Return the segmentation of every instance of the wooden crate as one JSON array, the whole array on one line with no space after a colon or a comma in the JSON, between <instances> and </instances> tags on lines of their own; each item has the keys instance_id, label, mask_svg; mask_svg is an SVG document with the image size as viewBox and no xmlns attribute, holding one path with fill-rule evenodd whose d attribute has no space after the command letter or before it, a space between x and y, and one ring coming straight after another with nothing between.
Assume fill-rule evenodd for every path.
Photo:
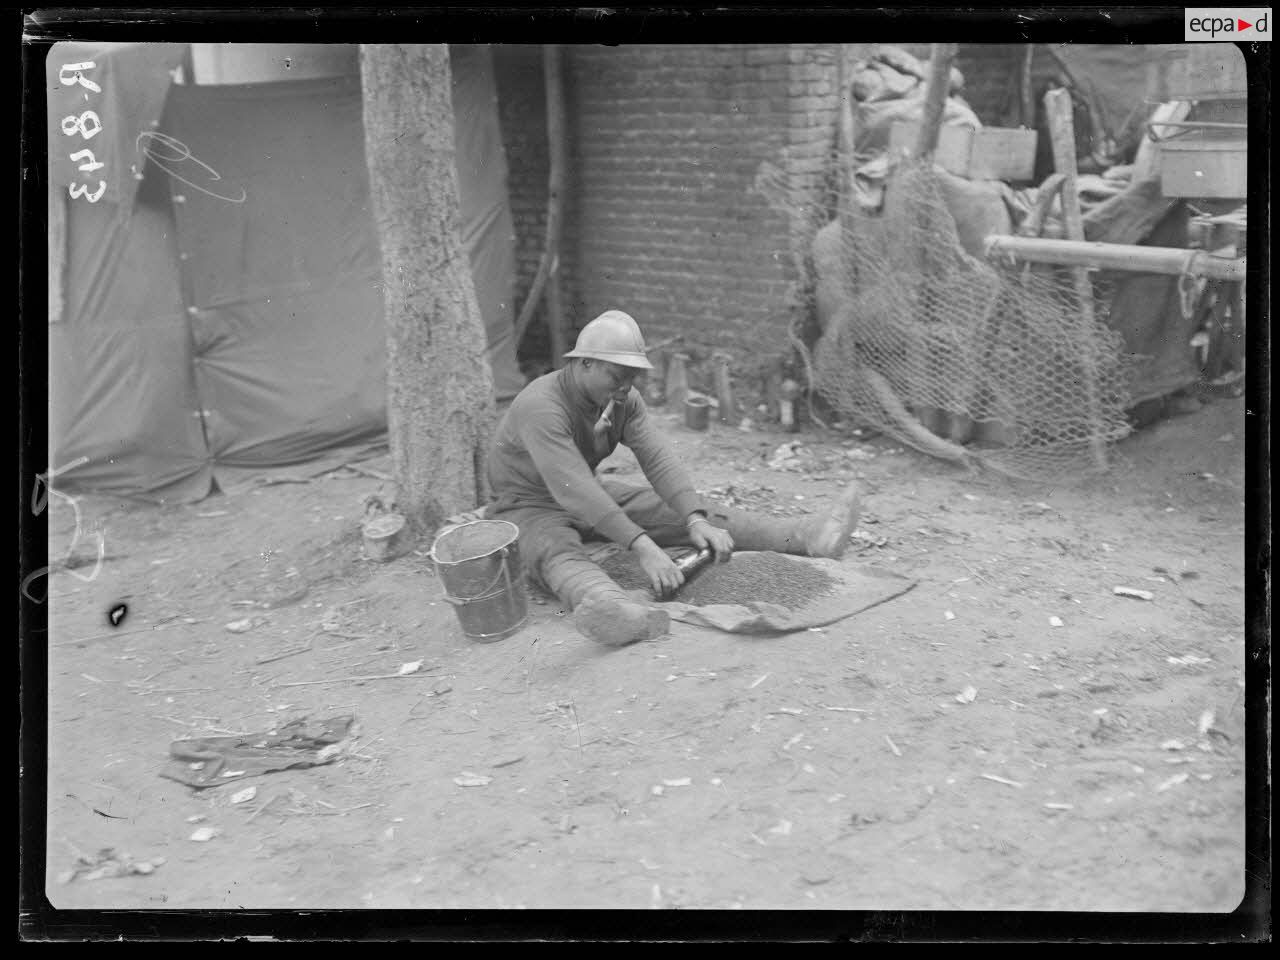
<instances>
[{"instance_id":1,"label":"wooden crate","mask_svg":"<svg viewBox=\"0 0 1280 960\"><path fill-rule=\"evenodd\" d=\"M1033 174L1037 141L1037 131L1018 128L984 127L975 129L966 126L944 125L939 130L938 144L934 157L937 164L949 172L969 179L986 180L1029 181ZM919 123L911 121L901 121L891 125L889 142L890 151L895 154L907 154L914 146L918 137Z\"/></svg>"},{"instance_id":2,"label":"wooden crate","mask_svg":"<svg viewBox=\"0 0 1280 960\"><path fill-rule=\"evenodd\" d=\"M1210 130L1193 130L1187 134L1159 143L1162 193L1167 197L1206 198L1245 198L1247 189L1247 142L1239 135L1225 136Z\"/></svg>"},{"instance_id":3,"label":"wooden crate","mask_svg":"<svg viewBox=\"0 0 1280 960\"><path fill-rule=\"evenodd\" d=\"M1037 143L1037 131L1017 128L983 127L977 131L970 157L970 166L968 176L972 179L986 179L1016 181L1028 181L1032 179L1035 162Z\"/></svg>"}]
</instances>

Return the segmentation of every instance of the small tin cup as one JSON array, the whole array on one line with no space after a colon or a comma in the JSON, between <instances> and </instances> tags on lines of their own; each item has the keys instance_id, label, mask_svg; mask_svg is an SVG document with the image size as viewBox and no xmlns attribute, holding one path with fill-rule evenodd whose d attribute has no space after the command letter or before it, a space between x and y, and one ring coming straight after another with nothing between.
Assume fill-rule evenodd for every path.
<instances>
[{"instance_id":1,"label":"small tin cup","mask_svg":"<svg viewBox=\"0 0 1280 960\"><path fill-rule=\"evenodd\" d=\"M685 425L692 430L703 431L708 430L710 409L709 401L705 398L698 396L688 396L684 402L684 415Z\"/></svg>"}]
</instances>

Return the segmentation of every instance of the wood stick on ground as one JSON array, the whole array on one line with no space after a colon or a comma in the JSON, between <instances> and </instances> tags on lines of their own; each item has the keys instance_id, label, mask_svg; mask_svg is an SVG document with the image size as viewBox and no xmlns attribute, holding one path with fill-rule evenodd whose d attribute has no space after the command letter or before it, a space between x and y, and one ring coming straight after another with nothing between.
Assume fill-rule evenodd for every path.
<instances>
[{"instance_id":1,"label":"wood stick on ground","mask_svg":"<svg viewBox=\"0 0 1280 960\"><path fill-rule=\"evenodd\" d=\"M408 679L428 676L430 671L420 670L414 673L404 674L371 675L315 680L278 683L273 682L270 686L283 687L292 687L308 685L312 685L392 679Z\"/></svg>"},{"instance_id":2,"label":"wood stick on ground","mask_svg":"<svg viewBox=\"0 0 1280 960\"><path fill-rule=\"evenodd\" d=\"M142 628L98 634L71 640L61 641L51 645L57 647L80 644L103 639L110 639L118 637L139 634L161 629L171 624L172 620L166 620L165 622ZM194 621L200 623L207 622L207 619ZM186 623L182 625L195 625Z\"/></svg>"},{"instance_id":3,"label":"wood stick on ground","mask_svg":"<svg viewBox=\"0 0 1280 960\"><path fill-rule=\"evenodd\" d=\"M272 657L256 659L255 664L262 665L285 659L294 656L298 654L308 652L313 648L309 642L306 646L294 648L281 654Z\"/></svg>"},{"instance_id":4,"label":"wood stick on ground","mask_svg":"<svg viewBox=\"0 0 1280 960\"><path fill-rule=\"evenodd\" d=\"M210 690L211 688L202 687L192 688L152 688L144 689L138 688L133 684L125 684L141 695L151 695L159 693L169 694L174 693L201 692Z\"/></svg>"},{"instance_id":5,"label":"wood stick on ground","mask_svg":"<svg viewBox=\"0 0 1280 960\"><path fill-rule=\"evenodd\" d=\"M341 468L345 468L366 476L386 482L392 482L392 477L379 471L363 467L353 463L344 463Z\"/></svg>"},{"instance_id":6,"label":"wood stick on ground","mask_svg":"<svg viewBox=\"0 0 1280 960\"><path fill-rule=\"evenodd\" d=\"M570 709L574 722L579 752L580 754L583 746L581 736L579 720L577 714L576 707L571 699L570 702Z\"/></svg>"},{"instance_id":7,"label":"wood stick on ground","mask_svg":"<svg viewBox=\"0 0 1280 960\"><path fill-rule=\"evenodd\" d=\"M527 700L531 700L532 692L532 678L536 665L536 660L538 653L538 638L534 637L530 643L529 665L526 674L526 690Z\"/></svg>"},{"instance_id":8,"label":"wood stick on ground","mask_svg":"<svg viewBox=\"0 0 1280 960\"><path fill-rule=\"evenodd\" d=\"M276 793L269 799L259 806L257 810L247 819L246 823L251 823L255 819L269 807L285 795L281 793Z\"/></svg>"},{"instance_id":9,"label":"wood stick on ground","mask_svg":"<svg viewBox=\"0 0 1280 960\"><path fill-rule=\"evenodd\" d=\"M694 734L717 724L711 723L707 723L688 729L675 732L659 738L651 742L658 743L680 737Z\"/></svg>"},{"instance_id":10,"label":"wood stick on ground","mask_svg":"<svg viewBox=\"0 0 1280 960\"><path fill-rule=\"evenodd\" d=\"M1021 788L1024 786L1022 783L991 774L981 774L980 776L984 779L1015 787L1016 788Z\"/></svg>"},{"instance_id":11,"label":"wood stick on ground","mask_svg":"<svg viewBox=\"0 0 1280 960\"><path fill-rule=\"evenodd\" d=\"M989 585L994 582L987 576L979 572L963 558L960 558L963 565L971 574L974 578Z\"/></svg>"}]
</instances>

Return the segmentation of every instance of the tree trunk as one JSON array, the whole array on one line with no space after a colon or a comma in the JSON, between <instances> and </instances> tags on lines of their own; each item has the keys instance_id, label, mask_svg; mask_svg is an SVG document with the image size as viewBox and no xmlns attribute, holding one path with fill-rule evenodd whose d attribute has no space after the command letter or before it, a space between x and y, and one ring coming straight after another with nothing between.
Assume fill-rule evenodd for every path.
<instances>
[{"instance_id":1,"label":"tree trunk","mask_svg":"<svg viewBox=\"0 0 1280 960\"><path fill-rule=\"evenodd\" d=\"M388 421L397 508L420 533L430 533L450 514L473 508L485 500L484 461L494 419L493 380L486 358L486 339L467 256L461 242L449 55L445 44L361 44L365 141L373 213L380 239L388 351Z\"/></svg>"}]
</instances>

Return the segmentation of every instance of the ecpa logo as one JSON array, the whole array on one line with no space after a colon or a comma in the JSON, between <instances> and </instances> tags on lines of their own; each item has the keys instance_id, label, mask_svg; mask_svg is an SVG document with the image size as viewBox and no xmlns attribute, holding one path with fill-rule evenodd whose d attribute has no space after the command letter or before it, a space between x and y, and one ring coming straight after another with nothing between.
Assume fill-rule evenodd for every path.
<instances>
[{"instance_id":1,"label":"ecpa logo","mask_svg":"<svg viewBox=\"0 0 1280 960\"><path fill-rule=\"evenodd\" d=\"M1185 8L1184 13L1184 39L1188 41L1223 41L1244 42L1271 41L1270 20L1271 8Z\"/></svg>"}]
</instances>

